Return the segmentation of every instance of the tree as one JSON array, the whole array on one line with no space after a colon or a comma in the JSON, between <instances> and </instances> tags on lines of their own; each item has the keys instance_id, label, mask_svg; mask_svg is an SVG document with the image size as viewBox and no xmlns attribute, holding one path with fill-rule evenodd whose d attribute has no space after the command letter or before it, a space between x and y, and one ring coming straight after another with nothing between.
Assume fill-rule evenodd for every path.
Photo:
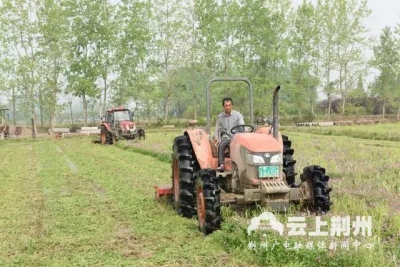
<instances>
[{"instance_id":1,"label":"tree","mask_svg":"<svg viewBox=\"0 0 400 267\"><path fill-rule=\"evenodd\" d=\"M317 98L315 79L310 73L312 58L315 53L316 48L313 45L314 36L318 34L315 17L315 9L312 4L304 0L302 4L297 9L293 17L294 17L291 25L289 37L290 42L291 70L293 82L296 86L292 95L294 101L298 110L298 114L300 117L304 101L310 103L312 116L314 114L314 104Z\"/></svg>"},{"instance_id":2,"label":"tree","mask_svg":"<svg viewBox=\"0 0 400 267\"><path fill-rule=\"evenodd\" d=\"M38 54L41 50L39 46L39 41L42 36L39 34L36 14L38 13L38 9L42 6L40 1L36 0L3 0L1 8L1 21L3 32L3 43L6 47L8 54L14 58L12 70L15 70L15 77L16 87L22 90L22 109L29 111L33 129L33 138L36 138L37 128L36 121L37 117L35 109L38 102L38 91L40 66L38 63Z\"/></svg>"},{"instance_id":3,"label":"tree","mask_svg":"<svg viewBox=\"0 0 400 267\"><path fill-rule=\"evenodd\" d=\"M149 89L142 86L152 75L147 65L149 56L149 49L151 37L151 33L149 29L150 21L150 12L148 3L131 0L127 1L123 1L117 8L116 21L117 27L115 35L116 41L114 42L116 46L115 55L115 61L116 67L114 71L117 77L110 86L112 90L112 102L124 104L128 101L135 99L136 102L145 90L146 93ZM104 97L104 102L106 101Z\"/></svg>"},{"instance_id":4,"label":"tree","mask_svg":"<svg viewBox=\"0 0 400 267\"><path fill-rule=\"evenodd\" d=\"M395 83L395 77L396 77L399 60L399 54L398 49L396 45L396 41L391 28L387 26L382 31L379 44L373 47L373 58L370 63L372 67L376 68L380 73L374 86L371 91L380 98L382 102L382 117L385 118L386 108L388 102L396 88Z\"/></svg>"},{"instance_id":5,"label":"tree","mask_svg":"<svg viewBox=\"0 0 400 267\"><path fill-rule=\"evenodd\" d=\"M368 95L364 88L364 83L362 74L359 74L358 78L357 87L353 90L350 93L349 91L348 97L351 98L364 98L368 97Z\"/></svg>"},{"instance_id":6,"label":"tree","mask_svg":"<svg viewBox=\"0 0 400 267\"><path fill-rule=\"evenodd\" d=\"M100 115L104 113L106 108L107 99L109 84L109 78L112 73L116 71L116 62L117 36L118 21L117 16L117 7L106 0L97 0L99 3L99 7L100 11L98 15L100 19L98 34L98 38L96 42L95 57L97 61L97 66L99 77L98 77L101 81L103 86L102 90L103 100L100 96ZM96 99L92 99L91 103L96 103ZM92 117L93 115L93 106L92 109Z\"/></svg>"},{"instance_id":7,"label":"tree","mask_svg":"<svg viewBox=\"0 0 400 267\"><path fill-rule=\"evenodd\" d=\"M186 18L181 11L188 6L188 1L166 0L156 0L152 2L151 10L152 16L151 28L154 29L151 52L152 57L151 58L152 68L156 69L158 81L161 88L163 88L164 94L164 120L167 121L169 116L171 98L173 94L174 85L171 83L176 74L176 70L180 67L183 62L183 56L189 50L185 39L187 31L184 27L184 21Z\"/></svg>"},{"instance_id":8,"label":"tree","mask_svg":"<svg viewBox=\"0 0 400 267\"><path fill-rule=\"evenodd\" d=\"M337 27L337 22L336 20L338 11L335 7L335 1L327 0L318 0L316 9L317 19L319 27L318 31L320 35L319 44L320 51L320 55L323 71L323 75L325 79L323 86L323 91L326 95L328 99L328 104L327 113L331 115L331 96L335 93L334 88L336 87L332 86L331 76L333 71L337 64L335 60L334 41L338 38Z\"/></svg>"},{"instance_id":9,"label":"tree","mask_svg":"<svg viewBox=\"0 0 400 267\"><path fill-rule=\"evenodd\" d=\"M38 91L40 94L41 106L45 106L48 110L50 115L50 126L53 130L55 124L56 111L61 108L58 102L58 96L61 92L63 75L66 71L68 43L67 45L68 37L67 33L68 27L68 22L67 15L60 1L45 0L44 5L38 12L39 31L42 37L39 43L42 51L38 55L41 64L46 71L42 73L43 77L40 87L46 89ZM43 125L43 120L41 117L41 122ZM41 107L41 114L43 112Z\"/></svg>"},{"instance_id":10,"label":"tree","mask_svg":"<svg viewBox=\"0 0 400 267\"><path fill-rule=\"evenodd\" d=\"M397 62L396 68L397 66L397 72L395 85L395 89L393 93L393 99L394 101L397 105L397 120L400 120L400 62ZM400 47L400 23L395 27L396 41L397 51L399 51ZM399 57L400 59L400 53L398 52L397 52Z\"/></svg>"},{"instance_id":11,"label":"tree","mask_svg":"<svg viewBox=\"0 0 400 267\"><path fill-rule=\"evenodd\" d=\"M69 53L68 58L69 62L68 71L68 90L76 96L82 97L83 109L83 125L87 126L87 97L96 97L99 93L99 89L96 83L98 77L102 75L99 65L98 51L101 41L103 28L102 13L104 10L102 7L102 1L80 0L67 0L65 3L70 21L69 35Z\"/></svg>"},{"instance_id":12,"label":"tree","mask_svg":"<svg viewBox=\"0 0 400 267\"><path fill-rule=\"evenodd\" d=\"M364 57L362 53L367 44L365 35L368 31L363 24L363 20L369 16L371 12L367 5L367 0L335 0L334 5L334 9L338 11L333 13L337 16L334 20L336 21L337 38L335 40L335 54L339 70L339 88L342 99L342 114L345 114L345 104L348 93L355 87L359 74L364 68Z\"/></svg>"}]
</instances>

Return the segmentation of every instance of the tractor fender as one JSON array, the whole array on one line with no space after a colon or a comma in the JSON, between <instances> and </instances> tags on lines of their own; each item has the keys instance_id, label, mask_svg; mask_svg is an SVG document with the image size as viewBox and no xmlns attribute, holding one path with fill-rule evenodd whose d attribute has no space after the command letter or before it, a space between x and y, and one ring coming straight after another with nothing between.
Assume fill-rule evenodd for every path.
<instances>
[{"instance_id":1,"label":"tractor fender","mask_svg":"<svg viewBox=\"0 0 400 267\"><path fill-rule=\"evenodd\" d=\"M217 166L217 159L213 158L212 150L208 135L204 130L200 129L193 129L189 130L186 130L185 133L189 138L194 152L201 169L209 169L207 168L215 169Z\"/></svg>"},{"instance_id":2,"label":"tractor fender","mask_svg":"<svg viewBox=\"0 0 400 267\"><path fill-rule=\"evenodd\" d=\"M99 127L101 130L101 127L105 127L110 133L111 131L111 127L109 123L104 123Z\"/></svg>"}]
</instances>

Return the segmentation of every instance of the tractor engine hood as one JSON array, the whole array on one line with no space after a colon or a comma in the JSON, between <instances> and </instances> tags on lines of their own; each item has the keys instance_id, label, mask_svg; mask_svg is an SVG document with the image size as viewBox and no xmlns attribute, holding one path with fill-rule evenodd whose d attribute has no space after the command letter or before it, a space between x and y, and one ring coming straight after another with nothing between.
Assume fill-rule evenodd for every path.
<instances>
[{"instance_id":1,"label":"tractor engine hood","mask_svg":"<svg viewBox=\"0 0 400 267\"><path fill-rule=\"evenodd\" d=\"M270 135L259 133L239 133L234 135L233 139L244 147L250 151L263 153L264 152L273 152L282 151L283 149L282 144L275 139L272 135Z\"/></svg>"},{"instance_id":2,"label":"tractor engine hood","mask_svg":"<svg viewBox=\"0 0 400 267\"><path fill-rule=\"evenodd\" d=\"M129 121L121 121L120 123L119 121L120 128L123 130L129 131L134 130L136 129L135 124L133 122Z\"/></svg>"}]
</instances>

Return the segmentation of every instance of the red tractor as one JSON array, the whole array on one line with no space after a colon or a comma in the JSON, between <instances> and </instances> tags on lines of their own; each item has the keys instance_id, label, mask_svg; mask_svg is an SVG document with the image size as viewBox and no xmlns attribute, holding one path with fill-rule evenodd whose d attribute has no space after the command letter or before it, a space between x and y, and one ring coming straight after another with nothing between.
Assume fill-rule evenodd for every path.
<instances>
[{"instance_id":1,"label":"red tractor","mask_svg":"<svg viewBox=\"0 0 400 267\"><path fill-rule=\"evenodd\" d=\"M102 123L99 127L100 131L100 140L101 144L116 144L117 141L122 139L129 140L133 140L138 136L138 132L135 124L133 121L133 112L123 107L117 108L111 108L106 110L106 114L102 117Z\"/></svg>"},{"instance_id":2,"label":"red tractor","mask_svg":"<svg viewBox=\"0 0 400 267\"><path fill-rule=\"evenodd\" d=\"M210 88L211 83L218 81L245 81L249 87L250 98L250 121L253 122L253 100L252 85L247 78L214 78L209 83L207 89L207 130L197 129L186 130L183 135L175 138L172 148L172 187L156 187L156 196L171 194L176 212L182 216L190 218L197 215L199 223L199 228L206 236L219 228L222 221L220 209L222 204L231 203L241 205L256 204L281 212L287 211L291 202L306 204L309 209L318 212L328 212L332 203L329 198L331 189L328 185L329 176L325 175L325 169L317 165L311 165L304 168L300 178L300 184L295 183L295 161L292 156L294 151L291 147L291 141L278 131L278 96L279 86L274 90L273 105L273 120L272 125L239 125L231 129L231 141L229 148L225 150L224 170L217 169L218 165L217 145L212 141L210 130L211 119L210 110L211 105Z\"/></svg>"}]
</instances>

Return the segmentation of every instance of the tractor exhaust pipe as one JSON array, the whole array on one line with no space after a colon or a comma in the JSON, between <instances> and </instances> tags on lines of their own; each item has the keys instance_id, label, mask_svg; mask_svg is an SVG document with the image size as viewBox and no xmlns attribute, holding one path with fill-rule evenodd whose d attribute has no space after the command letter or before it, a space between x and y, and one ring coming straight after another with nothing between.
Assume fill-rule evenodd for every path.
<instances>
[{"instance_id":1,"label":"tractor exhaust pipe","mask_svg":"<svg viewBox=\"0 0 400 267\"><path fill-rule=\"evenodd\" d=\"M280 89L280 85L279 85L275 88L273 98L273 120L272 124L273 130L273 136L277 141L278 139L278 125L279 121L278 114L278 93Z\"/></svg>"}]
</instances>

